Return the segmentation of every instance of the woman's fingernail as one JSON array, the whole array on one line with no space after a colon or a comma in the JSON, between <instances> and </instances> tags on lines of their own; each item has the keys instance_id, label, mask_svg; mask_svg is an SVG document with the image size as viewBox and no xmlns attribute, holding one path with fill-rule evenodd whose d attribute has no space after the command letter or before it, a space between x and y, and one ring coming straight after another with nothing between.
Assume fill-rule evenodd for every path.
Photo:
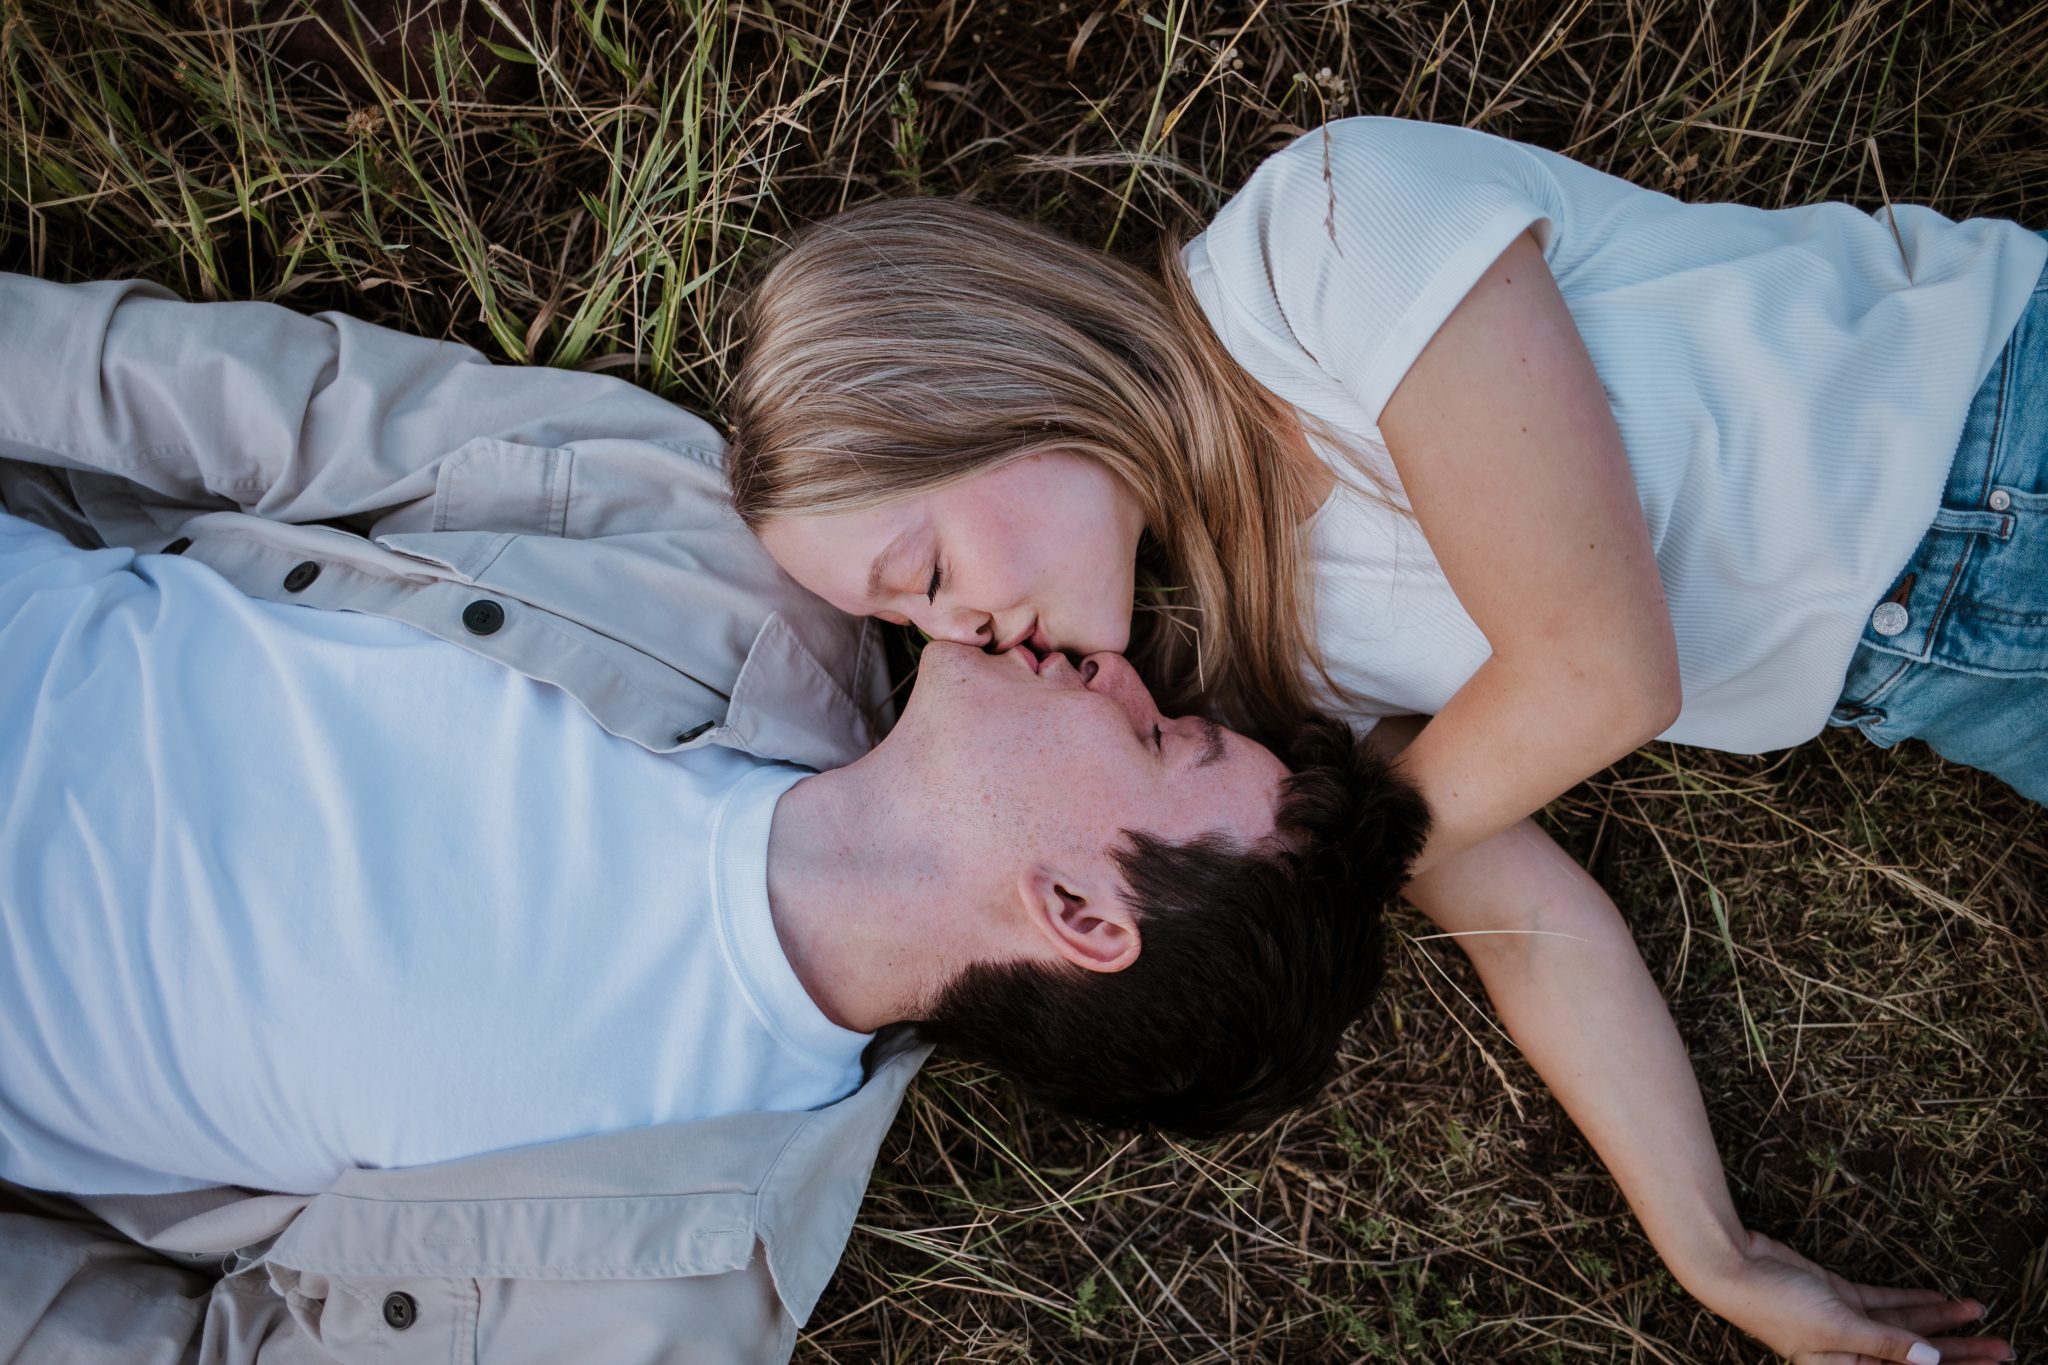
<instances>
[{"instance_id":1,"label":"woman's fingernail","mask_svg":"<svg viewBox=\"0 0 2048 1365\"><path fill-rule=\"evenodd\" d=\"M1910 1347L1906 1357L1910 1365L1940 1365L1941 1359L1940 1352L1930 1344L1923 1342L1917 1342Z\"/></svg>"}]
</instances>

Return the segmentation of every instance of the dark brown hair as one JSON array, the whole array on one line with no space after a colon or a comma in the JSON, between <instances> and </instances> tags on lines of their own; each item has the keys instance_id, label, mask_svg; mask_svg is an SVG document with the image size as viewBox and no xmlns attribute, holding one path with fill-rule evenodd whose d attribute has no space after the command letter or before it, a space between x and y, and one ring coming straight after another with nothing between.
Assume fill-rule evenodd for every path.
<instances>
[{"instance_id":1,"label":"dark brown hair","mask_svg":"<svg viewBox=\"0 0 2048 1365\"><path fill-rule=\"evenodd\" d=\"M1128 830L1119 858L1139 926L1140 954L1128 969L1108 974L1037 963L984 963L968 968L945 987L918 1028L927 1039L1005 1072L1029 1096L1054 1108L1113 1127L1162 1129L1197 1138L1256 1128L1315 1097L1330 1078L1341 1037L1370 1001L1383 975L1382 912L1396 898L1428 828L1427 808L1411 785L1331 718L1314 717L1283 756L1289 766L1273 838L1249 850L1216 836L1177 846Z\"/></svg>"}]
</instances>

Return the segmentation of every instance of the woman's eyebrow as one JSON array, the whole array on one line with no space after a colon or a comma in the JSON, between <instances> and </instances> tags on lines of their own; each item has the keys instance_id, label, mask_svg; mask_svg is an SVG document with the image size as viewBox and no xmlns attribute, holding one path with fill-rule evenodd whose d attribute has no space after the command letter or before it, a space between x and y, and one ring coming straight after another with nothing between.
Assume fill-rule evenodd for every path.
<instances>
[{"instance_id":1,"label":"woman's eyebrow","mask_svg":"<svg viewBox=\"0 0 2048 1365\"><path fill-rule=\"evenodd\" d=\"M1226 754L1225 743L1225 729L1212 719L1202 718L1204 749L1195 766L1199 768L1210 766L1223 760Z\"/></svg>"},{"instance_id":2,"label":"woman's eyebrow","mask_svg":"<svg viewBox=\"0 0 2048 1365\"><path fill-rule=\"evenodd\" d=\"M866 589L867 599L871 601L880 599L882 581L889 564L909 533L908 529L901 532L875 556L868 573Z\"/></svg>"}]
</instances>

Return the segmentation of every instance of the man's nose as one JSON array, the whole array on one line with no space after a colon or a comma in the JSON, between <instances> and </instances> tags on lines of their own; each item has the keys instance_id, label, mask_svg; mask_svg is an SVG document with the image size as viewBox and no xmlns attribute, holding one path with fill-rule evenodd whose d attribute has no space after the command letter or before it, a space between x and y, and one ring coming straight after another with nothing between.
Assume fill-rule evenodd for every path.
<instances>
[{"instance_id":1,"label":"man's nose","mask_svg":"<svg viewBox=\"0 0 2048 1365\"><path fill-rule=\"evenodd\" d=\"M1079 667L1083 684L1091 690L1111 697L1127 712L1135 726L1148 728L1159 717L1151 695L1127 660L1120 654L1105 652L1086 656Z\"/></svg>"}]
</instances>

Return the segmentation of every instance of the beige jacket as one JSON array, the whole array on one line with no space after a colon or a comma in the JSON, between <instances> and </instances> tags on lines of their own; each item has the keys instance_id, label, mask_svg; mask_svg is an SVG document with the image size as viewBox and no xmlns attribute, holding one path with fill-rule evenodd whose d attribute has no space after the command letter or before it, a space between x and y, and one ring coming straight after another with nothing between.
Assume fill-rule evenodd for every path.
<instances>
[{"instance_id":1,"label":"beige jacket","mask_svg":"<svg viewBox=\"0 0 2048 1365\"><path fill-rule=\"evenodd\" d=\"M570 692L606 730L659 751L715 742L820 769L849 763L879 740L888 688L872 622L847 617L794 585L741 526L726 500L720 437L707 423L620 380L574 371L493 366L471 349L393 332L334 313L311 318L265 303L186 304L143 282L61 285L0 274L0 462L0 501L80 539L153 551L176 545L253 596L397 618ZM495 602L500 612L464 616L477 602Z\"/></svg>"},{"instance_id":2,"label":"beige jacket","mask_svg":"<svg viewBox=\"0 0 2048 1365\"><path fill-rule=\"evenodd\" d=\"M577 372L493 367L474 352L331 315L311 319L268 304L184 304L143 283L60 285L0 274L0 505L91 542L189 554L254 596L398 618L571 693L605 729L659 751L713 742L822 769L852 761L875 742L888 721L886 680L873 630L810 597L779 572L727 508L718 435L702 421L621 381ZM309 1362L743 1362L783 1360L843 1251L874 1156L925 1050L901 1036L878 1041L863 1088L816 1113L739 1115L528 1148L413 1170L354 1172L312 1198L233 1191L73 1203L0 1186L0 1362L281 1365Z\"/></svg>"}]
</instances>

